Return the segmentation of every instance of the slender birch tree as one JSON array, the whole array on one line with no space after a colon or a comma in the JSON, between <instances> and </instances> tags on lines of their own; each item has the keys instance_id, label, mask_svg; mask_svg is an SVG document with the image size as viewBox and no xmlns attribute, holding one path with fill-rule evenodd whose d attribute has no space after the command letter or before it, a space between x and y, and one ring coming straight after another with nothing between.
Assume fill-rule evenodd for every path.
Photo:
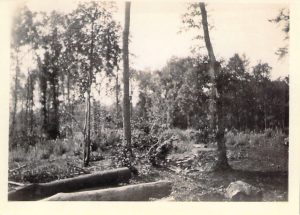
<instances>
[{"instance_id":1,"label":"slender birch tree","mask_svg":"<svg viewBox=\"0 0 300 215\"><path fill-rule=\"evenodd\" d=\"M123 34L123 80L124 84L123 93L123 124L124 140L124 144L126 144L126 147L132 156L131 145L131 135L130 114L130 107L129 86L129 59L128 40L129 36L130 16L130 10L131 2L126 2L125 5L125 24Z\"/></svg>"}]
</instances>

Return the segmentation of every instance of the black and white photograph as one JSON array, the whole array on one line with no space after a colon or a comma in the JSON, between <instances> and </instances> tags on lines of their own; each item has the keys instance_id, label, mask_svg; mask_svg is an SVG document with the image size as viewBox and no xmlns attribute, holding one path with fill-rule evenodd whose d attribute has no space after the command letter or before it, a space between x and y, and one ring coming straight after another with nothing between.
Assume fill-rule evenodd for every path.
<instances>
[{"instance_id":1,"label":"black and white photograph","mask_svg":"<svg viewBox=\"0 0 300 215\"><path fill-rule=\"evenodd\" d=\"M33 201L46 202L50 201L161 202L224 202L271 202L275 204L287 203L291 200L290 171L292 142L290 136L290 118L290 68L291 56L290 17L291 5L289 1L270 2L160 1L103 1L93 0L45 1L28 0L12 2L10 15L7 111L7 144L7 175L5 195L8 202Z\"/></svg>"}]
</instances>

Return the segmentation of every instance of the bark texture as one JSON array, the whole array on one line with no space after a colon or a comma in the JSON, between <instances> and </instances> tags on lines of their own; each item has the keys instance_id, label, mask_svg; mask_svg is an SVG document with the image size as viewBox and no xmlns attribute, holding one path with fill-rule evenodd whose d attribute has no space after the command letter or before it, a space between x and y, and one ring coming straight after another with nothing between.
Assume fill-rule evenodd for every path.
<instances>
[{"instance_id":1,"label":"bark texture","mask_svg":"<svg viewBox=\"0 0 300 215\"><path fill-rule=\"evenodd\" d=\"M123 102L123 121L124 137L124 141L127 146L128 149L131 150L131 137L130 116L130 107L129 86L129 60L128 39L129 35L130 15L130 7L131 3L126 1L125 6L125 25L123 33L123 74L124 88L123 95L124 93Z\"/></svg>"},{"instance_id":2,"label":"bark texture","mask_svg":"<svg viewBox=\"0 0 300 215\"><path fill-rule=\"evenodd\" d=\"M50 201L147 201L151 198L160 198L165 197L170 195L172 188L171 182L167 181L160 181L156 182L131 185L114 188L111 188L99 190L86 191L73 193L60 193L43 200Z\"/></svg>"},{"instance_id":3,"label":"bark texture","mask_svg":"<svg viewBox=\"0 0 300 215\"><path fill-rule=\"evenodd\" d=\"M85 166L85 167L89 165L90 157L91 136L91 89L93 72L94 58L93 60L94 46L94 21L93 19L91 29L92 27L91 34L91 45L89 57L90 65L89 64L88 79L87 93L86 102L86 113L85 117L84 138L84 161L83 166Z\"/></svg>"},{"instance_id":4,"label":"bark texture","mask_svg":"<svg viewBox=\"0 0 300 215\"><path fill-rule=\"evenodd\" d=\"M32 184L21 188L14 191L9 192L8 196L8 200L13 201L26 201L37 200L51 196L61 192L72 192L77 191L81 189L93 188L97 188L106 186L111 185L116 185L120 183L127 183L131 176L131 171L127 168L119 168L119 169L104 171L92 174L83 175L78 177L60 180L47 183Z\"/></svg>"},{"instance_id":5,"label":"bark texture","mask_svg":"<svg viewBox=\"0 0 300 215\"><path fill-rule=\"evenodd\" d=\"M211 81L211 91L209 107L210 117L210 129L212 133L212 141L217 142L219 154L218 161L216 166L216 170L221 169L226 169L230 168L228 162L226 154L226 148L224 138L223 113L222 103L220 99L220 95L218 91L216 80L218 75L220 71L220 64L216 60L210 38L209 33L208 27L207 14L205 4L201 2L200 7L202 19L202 23L204 35L205 42L209 57L209 73Z\"/></svg>"}]
</instances>

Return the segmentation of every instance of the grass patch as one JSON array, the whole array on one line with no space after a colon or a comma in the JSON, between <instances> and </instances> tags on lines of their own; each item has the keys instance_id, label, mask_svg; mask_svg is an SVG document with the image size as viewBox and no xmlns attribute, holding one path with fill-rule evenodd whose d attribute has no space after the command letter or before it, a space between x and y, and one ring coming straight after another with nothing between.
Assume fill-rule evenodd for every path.
<instances>
[{"instance_id":1,"label":"grass patch","mask_svg":"<svg viewBox=\"0 0 300 215\"><path fill-rule=\"evenodd\" d=\"M25 147L21 146L18 146L12 149L9 154L9 158L10 162L22 162L40 160L44 160L49 159L52 157L59 157L65 154L70 153L68 154L74 153L75 155L75 151L79 150L79 147L71 140L64 139L62 140L51 140L43 142L38 143L34 146Z\"/></svg>"},{"instance_id":2,"label":"grass patch","mask_svg":"<svg viewBox=\"0 0 300 215\"><path fill-rule=\"evenodd\" d=\"M230 131L225 134L225 142L227 147L232 147L244 145L242 146L257 146L270 147L274 147L282 145L284 142L285 136L283 132L281 131L273 131L269 129L265 130L267 131L261 133L247 132L237 132L236 134Z\"/></svg>"}]
</instances>

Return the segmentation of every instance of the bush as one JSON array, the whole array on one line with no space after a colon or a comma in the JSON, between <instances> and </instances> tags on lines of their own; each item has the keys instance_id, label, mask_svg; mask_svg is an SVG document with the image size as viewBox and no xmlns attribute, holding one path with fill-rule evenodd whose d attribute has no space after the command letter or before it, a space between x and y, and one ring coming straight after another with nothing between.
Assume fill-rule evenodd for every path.
<instances>
[{"instance_id":1,"label":"bush","mask_svg":"<svg viewBox=\"0 0 300 215\"><path fill-rule=\"evenodd\" d=\"M267 138L271 138L272 137L274 133L272 129L266 129L264 132L264 133Z\"/></svg>"},{"instance_id":2,"label":"bush","mask_svg":"<svg viewBox=\"0 0 300 215\"><path fill-rule=\"evenodd\" d=\"M133 130L132 135L132 146L137 149L140 150L146 150L150 148L153 145L157 143L158 139L156 135L144 132L144 131L137 130Z\"/></svg>"},{"instance_id":3,"label":"bush","mask_svg":"<svg viewBox=\"0 0 300 215\"><path fill-rule=\"evenodd\" d=\"M263 133L258 133L250 132L246 133L242 132L238 132L235 134L231 131L227 132L225 135L225 142L227 147L233 146L244 145L255 146L259 145L267 147L272 147L277 145L277 146L284 143L285 134L281 131L276 131L269 129L268 129Z\"/></svg>"},{"instance_id":4,"label":"bush","mask_svg":"<svg viewBox=\"0 0 300 215\"><path fill-rule=\"evenodd\" d=\"M73 149L74 145L75 144L72 144L69 140L63 139L65 140L56 140L51 143L52 144L54 145L53 152L54 150L54 154L60 156L71 151Z\"/></svg>"},{"instance_id":5,"label":"bush","mask_svg":"<svg viewBox=\"0 0 300 215\"><path fill-rule=\"evenodd\" d=\"M236 143L235 136L233 132L231 131L230 131L226 133L225 136L225 143L227 147L234 146Z\"/></svg>"},{"instance_id":6,"label":"bush","mask_svg":"<svg viewBox=\"0 0 300 215\"><path fill-rule=\"evenodd\" d=\"M226 146L234 146L247 145L249 144L250 136L249 134L241 132L237 132L237 134L234 134L234 132L230 131L225 134L225 142Z\"/></svg>"},{"instance_id":7,"label":"bush","mask_svg":"<svg viewBox=\"0 0 300 215\"><path fill-rule=\"evenodd\" d=\"M92 151L102 150L103 151L107 150L109 148L114 147L119 143L122 141L122 130L116 130L106 129L105 131L92 138L92 142L91 147L92 147Z\"/></svg>"},{"instance_id":8,"label":"bush","mask_svg":"<svg viewBox=\"0 0 300 215\"><path fill-rule=\"evenodd\" d=\"M13 162L23 162L27 160L27 152L24 147L18 146L14 148L10 151L9 158L9 160Z\"/></svg>"},{"instance_id":9,"label":"bush","mask_svg":"<svg viewBox=\"0 0 300 215\"><path fill-rule=\"evenodd\" d=\"M249 142L249 135L245 133L241 132L239 132L236 137L236 145L247 145Z\"/></svg>"},{"instance_id":10,"label":"bush","mask_svg":"<svg viewBox=\"0 0 300 215\"><path fill-rule=\"evenodd\" d=\"M176 129L169 129L165 131L160 135L159 142L162 143L165 141L172 141L173 148L175 153L183 153L189 151L193 148L192 144L195 143L194 137L190 134L198 131L193 131L190 129L186 130Z\"/></svg>"},{"instance_id":11,"label":"bush","mask_svg":"<svg viewBox=\"0 0 300 215\"><path fill-rule=\"evenodd\" d=\"M161 142L171 139L172 137L175 138L176 138L183 141L189 141L189 137L188 132L185 131L180 129L174 128L176 129L170 129L166 130L160 135L159 140Z\"/></svg>"},{"instance_id":12,"label":"bush","mask_svg":"<svg viewBox=\"0 0 300 215\"><path fill-rule=\"evenodd\" d=\"M263 134L251 133L250 135L250 139L249 141L250 145L254 146L255 145L264 144L266 140L265 136Z\"/></svg>"}]
</instances>

